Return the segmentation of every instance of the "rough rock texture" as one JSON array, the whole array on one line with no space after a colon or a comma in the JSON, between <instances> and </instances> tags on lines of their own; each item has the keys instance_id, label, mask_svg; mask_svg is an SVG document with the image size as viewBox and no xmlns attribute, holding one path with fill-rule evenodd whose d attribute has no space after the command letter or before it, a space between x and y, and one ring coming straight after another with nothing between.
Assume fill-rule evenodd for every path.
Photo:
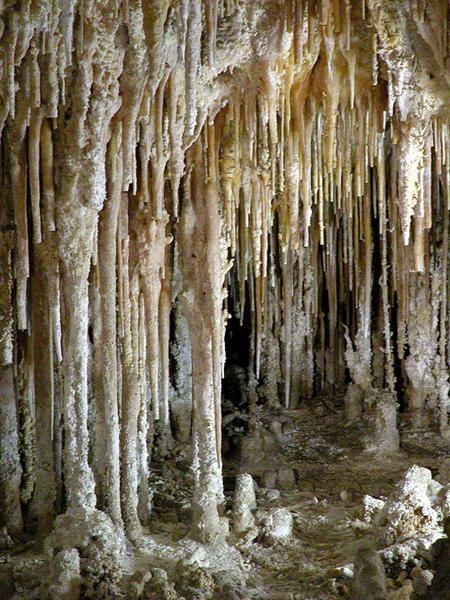
<instances>
[{"instance_id":1,"label":"rough rock texture","mask_svg":"<svg viewBox=\"0 0 450 600\"><path fill-rule=\"evenodd\" d=\"M202 543L223 546L228 533L222 459L222 381L225 371L230 313L237 324L242 378L248 385L248 412L256 415L261 407L277 412L271 423L245 422L241 457L276 453L286 439L280 412L295 410L314 397L315 410L339 410L344 403L348 425L364 429L373 458L393 457L399 450L399 426L439 431L443 439L450 437L448 355L449 143L448 5L441 0L254 0L63 0L56 2L3 0L0 4L0 521L4 546L19 545L28 536L47 536L56 553L78 549L83 590L112 589L119 578L124 539L141 548L153 519L152 470L157 460L177 452L190 458L191 535ZM265 483L293 493L300 482L288 466L270 464ZM62 526L73 535L73 541L63 539Z\"/></svg>"},{"instance_id":2,"label":"rough rock texture","mask_svg":"<svg viewBox=\"0 0 450 600\"><path fill-rule=\"evenodd\" d=\"M179 600L179 596L175 588L174 584L170 582L166 570L159 568L154 568L151 573L151 578L145 583L144 590L144 597L149 598L156 597L162 600Z\"/></svg>"},{"instance_id":3,"label":"rough rock texture","mask_svg":"<svg viewBox=\"0 0 450 600\"><path fill-rule=\"evenodd\" d=\"M364 519L366 523L371 523L373 520L380 512L384 507L386 501L367 495L363 496L364 515Z\"/></svg>"},{"instance_id":4,"label":"rough rock texture","mask_svg":"<svg viewBox=\"0 0 450 600\"><path fill-rule=\"evenodd\" d=\"M53 557L51 564L50 585L48 591L48 597L52 600L76 600L80 597L81 585L80 558L77 549L73 548L69 550L62 550Z\"/></svg>"},{"instance_id":5,"label":"rough rock texture","mask_svg":"<svg viewBox=\"0 0 450 600\"><path fill-rule=\"evenodd\" d=\"M118 585L121 581L125 552L125 541L122 530L116 527L105 513L95 510L72 509L56 519L54 529L46 541L46 547L49 558L51 578L51 586L56 586L61 594L65 585L73 585L76 578L77 561L75 554L79 554L79 568L82 581L82 594L88 597L96 598L111 597L118 593ZM67 581L62 580L64 574L61 570L65 570ZM64 564L67 560L70 564L66 568Z\"/></svg>"},{"instance_id":6,"label":"rough rock texture","mask_svg":"<svg viewBox=\"0 0 450 600\"><path fill-rule=\"evenodd\" d=\"M431 470L414 465L407 471L402 479L397 485L392 494L376 518L377 525L382 528L381 541L386 545L390 545L417 535L425 537L431 536L441 530L442 513L439 507L440 502L439 494L442 490L442 486L432 479Z\"/></svg>"},{"instance_id":7,"label":"rough rock texture","mask_svg":"<svg viewBox=\"0 0 450 600\"><path fill-rule=\"evenodd\" d=\"M289 510L282 508L278 508L276 509L272 509L264 520L264 523L262 531L263 540L269 544L287 544L291 538L293 530L293 518Z\"/></svg>"},{"instance_id":8,"label":"rough rock texture","mask_svg":"<svg viewBox=\"0 0 450 600\"><path fill-rule=\"evenodd\" d=\"M257 506L253 479L250 474L245 473L238 476L236 480L236 484L233 502L233 529L238 536L246 536L247 539L256 537L258 533L255 523L255 519L253 513Z\"/></svg>"},{"instance_id":9,"label":"rough rock texture","mask_svg":"<svg viewBox=\"0 0 450 600\"><path fill-rule=\"evenodd\" d=\"M397 425L397 402L394 394L383 392L381 393L373 393L365 400L365 419L368 432L366 446L367 452L379 455L391 455L397 453L400 448L400 438Z\"/></svg>"}]
</instances>

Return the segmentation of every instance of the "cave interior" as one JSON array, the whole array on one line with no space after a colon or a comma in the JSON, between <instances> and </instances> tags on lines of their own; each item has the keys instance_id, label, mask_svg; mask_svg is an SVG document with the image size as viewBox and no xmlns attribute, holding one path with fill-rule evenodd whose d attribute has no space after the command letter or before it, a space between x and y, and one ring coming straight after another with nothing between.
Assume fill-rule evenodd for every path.
<instances>
[{"instance_id":1,"label":"cave interior","mask_svg":"<svg viewBox=\"0 0 450 600\"><path fill-rule=\"evenodd\" d=\"M450 48L449 5L442 0L0 0L0 597L7 599L326 600L448 600L450 596L450 386L449 375Z\"/></svg>"}]
</instances>

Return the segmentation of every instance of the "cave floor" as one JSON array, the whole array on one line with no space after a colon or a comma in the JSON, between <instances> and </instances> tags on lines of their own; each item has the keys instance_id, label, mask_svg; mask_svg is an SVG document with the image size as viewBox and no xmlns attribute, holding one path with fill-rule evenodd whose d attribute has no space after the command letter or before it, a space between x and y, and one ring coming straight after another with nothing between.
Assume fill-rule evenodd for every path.
<instances>
[{"instance_id":1,"label":"cave floor","mask_svg":"<svg viewBox=\"0 0 450 600\"><path fill-rule=\"evenodd\" d=\"M434 432L401 430L401 452L393 458L375 458L363 452L362 437L364 433L360 426L348 426L339 410L330 405L318 404L314 410L308 407L282 413L283 431L273 452L258 459L225 465L225 471L250 472L259 484L264 471L289 467L295 472L296 482L292 489L280 489L280 497L270 500L264 489L257 490L258 509L264 511L274 507L287 507L294 516L294 539L291 544L277 547L265 547L260 544L252 544L246 554L249 573L247 584L252 590L251 598L297 598L303 600L329 599L349 597L348 581L335 570L353 561L356 546L363 537L372 537L376 534L363 520L363 496L368 495L379 498L388 495L409 466L415 464L430 468L434 475L439 465L449 453L449 446ZM273 425L274 415L262 415L261 424Z\"/></svg>"},{"instance_id":2,"label":"cave floor","mask_svg":"<svg viewBox=\"0 0 450 600\"><path fill-rule=\"evenodd\" d=\"M291 411L259 412L252 417L253 433L246 436L249 452L235 453L224 460L224 476L227 504L227 514L230 518L235 477L239 473L250 472L257 483L257 519L263 520L270 508L287 507L294 517L294 538L286 545L266 546L258 539L240 548L244 563L246 591L235 595L219 594L214 598L275 599L325 600L349 597L349 580L337 569L353 562L356 544L364 537L374 537L374 532L363 519L363 497L367 494L378 498L387 496L409 466L415 464L430 468L434 475L450 449L435 432L401 430L402 450L397 456L389 458L375 458L364 453L362 439L364 432L360 426L347 426L340 410L330 403L319 403ZM164 466L152 470L152 484L155 488L154 509L140 550L129 546L125 579L131 580L136 570L144 571L156 566L164 568L170 575L183 552L180 548L189 543L191 478L189 466L189 452L181 446L172 454L178 458L160 462ZM0 563L13 565L17 598L37 598L39 580L45 575L45 563L41 543L31 540L10 552L0 554ZM224 551L205 548L220 569L237 572L240 559L236 550ZM272 490L263 487L266 472L280 471L295 473L295 483L287 481L277 482ZM255 452L251 442L257 431L270 441L270 452ZM276 420L280 424L277 434L270 433Z\"/></svg>"}]
</instances>

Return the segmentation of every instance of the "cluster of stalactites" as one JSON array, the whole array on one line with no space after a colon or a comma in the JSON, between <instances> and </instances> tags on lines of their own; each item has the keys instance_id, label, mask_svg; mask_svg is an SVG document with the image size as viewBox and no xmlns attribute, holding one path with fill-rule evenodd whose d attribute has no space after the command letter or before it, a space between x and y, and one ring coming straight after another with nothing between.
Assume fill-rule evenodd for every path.
<instances>
[{"instance_id":1,"label":"cluster of stalactites","mask_svg":"<svg viewBox=\"0 0 450 600\"><path fill-rule=\"evenodd\" d=\"M3 479L9 477L24 506L34 497L35 512L44 529L62 495L61 465L65 464L66 501L75 507L96 502L134 536L148 512L150 496L147 486L152 427L159 420L163 431L170 431L171 385L169 356L172 306L181 307L190 325L194 380L213 391L206 442L193 428L198 453L215 447L217 464L197 478L197 487L220 496L220 414L220 380L224 366L225 288L229 287L237 314L252 323L251 367L258 381L267 339L281 348L284 404L291 407L302 397L344 380L352 351L368 360L368 383L395 390L394 362L399 359L413 389L413 405L420 408L425 402L422 383L441 382L440 415L445 413L448 319L447 275L448 235L449 139L444 100L446 40L444 2L398 2L394 11L378 0L259 2L178 0L135 3L85 0L3 6L0 24L1 61L0 114L2 173L0 331L3 407L4 460ZM210 387L198 374L205 347L211 349ZM406 59L425 48L426 65ZM432 348L434 355L420 362L423 347ZM410 21L417 23L417 37L410 39ZM203 402L205 396L196 389L193 401ZM15 496L15 515L21 512ZM419 329L426 318L426 334Z\"/></svg>"}]
</instances>

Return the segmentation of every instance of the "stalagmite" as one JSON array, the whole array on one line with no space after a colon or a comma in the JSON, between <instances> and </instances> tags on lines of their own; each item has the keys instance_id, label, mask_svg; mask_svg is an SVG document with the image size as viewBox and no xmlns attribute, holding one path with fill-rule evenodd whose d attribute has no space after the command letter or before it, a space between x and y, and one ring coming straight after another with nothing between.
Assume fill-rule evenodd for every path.
<instances>
[{"instance_id":1,"label":"stalagmite","mask_svg":"<svg viewBox=\"0 0 450 600\"><path fill-rule=\"evenodd\" d=\"M325 555L308 553L328 526L349 539L370 534L368 521L353 527L357 496L376 488L381 496L399 474L399 451L429 454L430 466L445 449L450 433L449 327L450 89L448 74L448 5L440 0L256 0L248 3L235 0L66 0L59 2L0 2L0 554L0 585L26 596L130 597L159 594L204 597L271 597L276 580L289 595L293 570L278 566L291 555L302 556L294 591L305 597L339 597L350 589L340 576L354 566L324 572ZM384 548L380 554L391 577L422 557L399 563L418 547ZM438 505L434 534L448 510L448 493L431 480L428 493ZM146 573L123 576L125 537L129 540L126 569L142 563ZM238 507L240 497L253 495L253 480L259 507ZM263 545L270 543L276 558L270 579ZM343 503L321 522L326 501ZM37 561L28 580L25 574L30 556ZM247 578L239 552L243 553L253 575ZM357 592L361 588L358 559L354 568ZM338 548L325 556L332 562L342 552ZM236 487L232 512L227 491ZM322 563L316 586L314 560ZM34 569L42 568L39 591ZM346 489L333 489L340 477Z\"/></svg>"}]
</instances>

